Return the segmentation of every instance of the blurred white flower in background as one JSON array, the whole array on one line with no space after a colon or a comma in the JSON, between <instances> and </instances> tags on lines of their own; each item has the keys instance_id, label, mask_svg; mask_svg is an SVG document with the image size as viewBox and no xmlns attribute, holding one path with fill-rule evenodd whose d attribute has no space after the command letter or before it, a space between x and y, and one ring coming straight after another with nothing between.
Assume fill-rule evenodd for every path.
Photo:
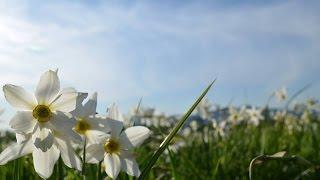
<instances>
[{"instance_id":1,"label":"blurred white flower in background","mask_svg":"<svg viewBox=\"0 0 320 180\"><path fill-rule=\"evenodd\" d=\"M181 131L180 131L182 136L187 137L192 133L192 129L191 128L187 126L188 127L183 127L185 128L181 129Z\"/></svg>"},{"instance_id":2,"label":"blurred white flower in background","mask_svg":"<svg viewBox=\"0 0 320 180\"><path fill-rule=\"evenodd\" d=\"M170 127L171 125L171 121L170 123L169 118L167 118L164 112L159 112L157 115L158 123L160 127Z\"/></svg>"},{"instance_id":3,"label":"blurred white flower in background","mask_svg":"<svg viewBox=\"0 0 320 180\"><path fill-rule=\"evenodd\" d=\"M262 110L260 109L255 108L257 107L252 107L251 109L247 109L246 112L247 112L249 116L249 120L252 124L257 126L258 125L259 125L260 120L264 120L264 117L262 115Z\"/></svg>"},{"instance_id":4,"label":"blurred white flower in background","mask_svg":"<svg viewBox=\"0 0 320 180\"><path fill-rule=\"evenodd\" d=\"M316 109L320 107L316 105L318 105L318 100L317 100L314 98L309 98L306 103L308 109L312 110L316 110Z\"/></svg>"},{"instance_id":5,"label":"blurred white flower in background","mask_svg":"<svg viewBox=\"0 0 320 180\"><path fill-rule=\"evenodd\" d=\"M310 123L311 116L311 112L309 111L304 111L301 116L301 120L303 121L300 121L304 124L306 124Z\"/></svg>"},{"instance_id":6,"label":"blurred white flower in background","mask_svg":"<svg viewBox=\"0 0 320 180\"><path fill-rule=\"evenodd\" d=\"M212 115L211 109L212 105L210 102L207 98L204 98L198 105L196 109L196 113L203 119L206 120L210 120Z\"/></svg>"},{"instance_id":7,"label":"blurred white flower in background","mask_svg":"<svg viewBox=\"0 0 320 180\"><path fill-rule=\"evenodd\" d=\"M179 149L186 146L186 142L184 141L179 141L175 142L170 145L169 146L170 150L171 150L176 153L180 150ZM165 153L168 153L168 151L165 151Z\"/></svg>"},{"instance_id":8,"label":"blurred white flower in background","mask_svg":"<svg viewBox=\"0 0 320 180\"><path fill-rule=\"evenodd\" d=\"M199 127L199 123L195 120L192 120L190 123L190 127L192 131L196 132L200 126Z\"/></svg>"},{"instance_id":9,"label":"blurred white flower in background","mask_svg":"<svg viewBox=\"0 0 320 180\"><path fill-rule=\"evenodd\" d=\"M283 102L284 101L288 98L287 91L285 87L282 87L282 88L275 92L275 95L278 101L279 102Z\"/></svg>"},{"instance_id":10,"label":"blurred white flower in background","mask_svg":"<svg viewBox=\"0 0 320 180\"><path fill-rule=\"evenodd\" d=\"M128 113L124 118L124 122L123 122L125 127L129 127L135 125L133 124L137 123L141 124L141 112L140 105L136 106L130 108Z\"/></svg>"},{"instance_id":11,"label":"blurred white flower in background","mask_svg":"<svg viewBox=\"0 0 320 180\"><path fill-rule=\"evenodd\" d=\"M142 116L148 118L152 118L153 117L155 112L155 108L148 107L146 108L141 108L142 112Z\"/></svg>"},{"instance_id":12,"label":"blurred white flower in background","mask_svg":"<svg viewBox=\"0 0 320 180\"><path fill-rule=\"evenodd\" d=\"M285 118L287 114L287 111L285 110L279 111L281 110L278 111L274 114L273 119L278 122L284 122Z\"/></svg>"},{"instance_id":13,"label":"blurred white flower in background","mask_svg":"<svg viewBox=\"0 0 320 180\"><path fill-rule=\"evenodd\" d=\"M227 125L227 121L224 120L224 121L217 122L215 119L213 122L212 120L212 126L215 131L215 134L218 136L224 137L226 135L225 130Z\"/></svg>"},{"instance_id":14,"label":"blurred white flower in background","mask_svg":"<svg viewBox=\"0 0 320 180\"><path fill-rule=\"evenodd\" d=\"M244 118L244 108L242 108L239 110L238 110L234 107L229 107L229 115L228 119L231 123L235 124L239 124L240 122L244 120L245 116Z\"/></svg>"},{"instance_id":15,"label":"blurred white flower in background","mask_svg":"<svg viewBox=\"0 0 320 180\"><path fill-rule=\"evenodd\" d=\"M149 107L145 107L137 106L140 108L135 107L131 108L128 115L124 118L124 125L125 127L129 127L135 124L140 125L144 125L148 127L154 126L155 127L171 127L172 120L173 119L169 117L163 112L159 111L154 108Z\"/></svg>"}]
</instances>

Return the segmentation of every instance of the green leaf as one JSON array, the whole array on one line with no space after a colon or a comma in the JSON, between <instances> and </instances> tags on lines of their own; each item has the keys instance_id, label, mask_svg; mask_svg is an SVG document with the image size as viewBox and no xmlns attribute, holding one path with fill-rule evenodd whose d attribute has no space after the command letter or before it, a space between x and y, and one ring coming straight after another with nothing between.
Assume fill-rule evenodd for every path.
<instances>
[{"instance_id":1,"label":"green leaf","mask_svg":"<svg viewBox=\"0 0 320 180\"><path fill-rule=\"evenodd\" d=\"M156 152L153 155L150 160L145 167L142 172L138 179L140 180L145 179L148 174L153 166L156 162L157 160L163 152L168 146L170 142L180 129L191 114L207 93L215 81L215 79L203 92L190 108L183 116L178 122L174 128L169 134L163 141L160 145Z\"/></svg>"},{"instance_id":2,"label":"green leaf","mask_svg":"<svg viewBox=\"0 0 320 180\"><path fill-rule=\"evenodd\" d=\"M286 151L282 151L277 153L276 153L272 155L261 155L257 157L256 157L250 162L249 169L249 179L252 180L252 173L253 169L256 165L261 164L268 161L273 160L278 160L291 161L295 161L297 164L302 165L309 166L313 166L313 164L305 159L299 156L295 155L289 156Z\"/></svg>"}]
</instances>

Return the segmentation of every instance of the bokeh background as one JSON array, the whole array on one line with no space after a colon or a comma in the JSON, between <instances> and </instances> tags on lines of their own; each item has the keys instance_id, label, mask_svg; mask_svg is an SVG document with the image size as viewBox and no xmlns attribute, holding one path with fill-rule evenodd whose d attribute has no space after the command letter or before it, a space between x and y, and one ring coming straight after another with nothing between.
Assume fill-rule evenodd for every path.
<instances>
[{"instance_id":1,"label":"bokeh background","mask_svg":"<svg viewBox=\"0 0 320 180\"><path fill-rule=\"evenodd\" d=\"M247 103L258 105L264 104L273 91L283 86L287 87L289 95L310 83L313 85L299 97L303 99L310 97L319 97L320 87L320 50L320 1L315 0L305 1L292 0L274 1L228 0L200 1L147 1L30 1L0 0L0 80L1 86L7 83L23 86L31 92L34 91L40 75L48 69L58 69L63 88L71 85L80 91L92 93L97 90L99 101L99 110L102 114L108 105L114 102L118 103L123 112L127 112L131 106L136 105L142 96L144 105L154 107L169 114L180 114L190 105L205 86L215 78L218 78L215 86L208 96L215 103L226 105L231 101L235 105ZM2 117L1 128L7 128L8 120L13 114L13 110L5 100L2 92L0 98L0 107L7 110Z\"/></svg>"}]
</instances>

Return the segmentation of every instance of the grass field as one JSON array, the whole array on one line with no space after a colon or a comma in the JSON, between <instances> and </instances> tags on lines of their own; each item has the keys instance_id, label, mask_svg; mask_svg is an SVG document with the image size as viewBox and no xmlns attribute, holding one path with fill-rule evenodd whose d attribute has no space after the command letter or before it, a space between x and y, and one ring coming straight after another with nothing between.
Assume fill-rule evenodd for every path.
<instances>
[{"instance_id":1,"label":"grass field","mask_svg":"<svg viewBox=\"0 0 320 180\"><path fill-rule=\"evenodd\" d=\"M256 107L248 105L240 107L227 106L229 107L212 106L205 96L215 81L206 88L183 115L173 116L160 113L154 109L142 107L141 102L128 114L122 114L115 103L108 108L106 114L97 114L97 93L93 93L89 98L87 93L78 92L73 88L67 88L60 90L60 82L57 71L49 70L42 75L34 95L27 92L22 87L7 84L2 88L7 102L18 110L9 123L14 132L2 132L0 143L0 179L102 179L106 178L119 179L264 179L319 179L319 149L318 144L320 136L319 125L319 105L316 99L310 99L301 103L291 104L294 99L305 90L308 86L300 90L289 98L284 88L270 95L269 103L275 97L284 104L283 108Z\"/></svg>"},{"instance_id":2,"label":"grass field","mask_svg":"<svg viewBox=\"0 0 320 180\"><path fill-rule=\"evenodd\" d=\"M318 165L320 161L319 144L320 137L318 112L316 102L310 106L306 103L301 105L302 110L294 109L285 114L275 111L270 111L265 107L261 112L261 119L258 124L250 122L249 114L240 114L246 112L242 109L230 110L225 119L217 121L213 119L204 119L205 112L211 109L205 106L199 107L197 113L190 117L188 122L172 141L170 146L166 149L150 172L147 179L249 179L249 165L251 160L260 155L271 155L281 151L286 151L285 155L281 157L271 157L270 160L264 159L252 167L252 179L319 179L320 175ZM135 154L141 170L145 165L166 135L170 132L175 121L175 117L170 117L163 114L159 115L149 110L141 108L139 112L127 117L126 119L148 125L152 133L149 139L147 139L141 147L135 150ZM34 170L32 162L32 157L29 155L10 162L4 166L0 166L0 179L41 179ZM55 167L53 174L49 179L60 179L64 177L67 179L83 179L81 172L68 168L63 164L60 158ZM108 177L103 169L103 165L88 165L86 167L86 179L93 179ZM0 138L1 150L16 139L13 133L7 132ZM117 177L120 179L135 179L123 172ZM244 116L234 118L230 112L237 112L239 116ZM192 117L198 117L198 121L193 121ZM199 116L201 121L207 123L200 123Z\"/></svg>"}]
</instances>

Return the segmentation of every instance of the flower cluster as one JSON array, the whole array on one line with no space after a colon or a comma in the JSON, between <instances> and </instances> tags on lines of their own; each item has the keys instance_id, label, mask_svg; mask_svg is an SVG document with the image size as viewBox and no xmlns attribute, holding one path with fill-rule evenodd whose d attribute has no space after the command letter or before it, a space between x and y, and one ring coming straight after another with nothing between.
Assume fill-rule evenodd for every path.
<instances>
[{"instance_id":1,"label":"flower cluster","mask_svg":"<svg viewBox=\"0 0 320 180\"><path fill-rule=\"evenodd\" d=\"M25 155L32 154L35 171L43 178L49 178L52 174L55 164L60 157L66 166L81 171L83 164L73 145L80 145L84 143L86 150L85 158L87 163L98 163L103 161L106 173L112 178L116 178L121 170L122 170L133 176L140 176L139 168L132 151L133 148L139 146L143 141L149 137L150 133L149 129L143 126L135 126L124 129L123 118L115 104L111 106L106 115L101 115L96 112L97 104L97 93L94 93L85 104L82 104L89 94L77 92L74 88L67 88L61 89L57 71L49 70L42 75L36 89L35 94L31 94L21 87L9 84L4 85L3 89L5 98L10 105L17 109L16 113L10 121L10 126L16 134L16 138L17 142L4 149L0 155L0 165L4 165L9 161L13 160Z\"/></svg>"},{"instance_id":2,"label":"flower cluster","mask_svg":"<svg viewBox=\"0 0 320 180\"><path fill-rule=\"evenodd\" d=\"M174 139L175 143L186 142L182 140L193 138L197 136L197 134L201 135L208 130L214 132L215 136L225 138L231 131L240 126L248 129L266 125L267 124L274 124L278 126L284 126L290 133L294 130L302 130L304 126L309 124L319 117L320 108L320 104L317 99L309 99L305 102L292 104L291 109L286 105L291 98L288 94L287 89L284 87L271 94L268 104L273 97L275 101L271 102L278 105L275 107L271 107L267 104L261 107L247 105L243 105L239 107L228 105L226 108L215 104L211 104L207 99L203 99L197 108L195 113L189 117L189 119L182 128L179 134L179 138ZM134 112L128 115L126 119L135 119L135 123L155 129L153 138L161 141L162 135L155 132L160 129L162 133L166 132L167 133L171 130L172 124L178 121L179 116L168 116L163 113L161 115L155 108L141 107L138 109L134 108Z\"/></svg>"}]
</instances>

